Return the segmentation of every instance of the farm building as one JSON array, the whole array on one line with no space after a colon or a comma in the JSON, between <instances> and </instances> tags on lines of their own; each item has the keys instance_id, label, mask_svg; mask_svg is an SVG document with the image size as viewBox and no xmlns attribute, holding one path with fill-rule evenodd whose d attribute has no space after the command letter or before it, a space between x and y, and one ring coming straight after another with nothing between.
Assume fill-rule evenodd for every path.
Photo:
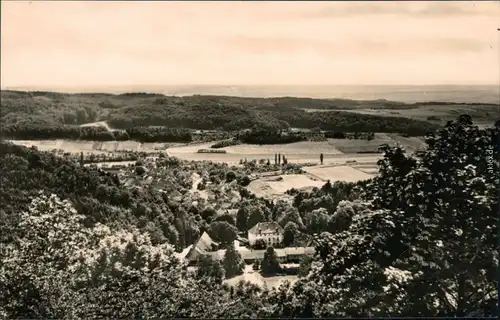
<instances>
[{"instance_id":1,"label":"farm building","mask_svg":"<svg viewBox=\"0 0 500 320\"><path fill-rule=\"evenodd\" d=\"M267 246L273 246L277 245L282 242L284 229L275 222L261 222L263 223L258 223L248 231L248 241L251 246L255 245L258 240L263 240Z\"/></svg>"}]
</instances>

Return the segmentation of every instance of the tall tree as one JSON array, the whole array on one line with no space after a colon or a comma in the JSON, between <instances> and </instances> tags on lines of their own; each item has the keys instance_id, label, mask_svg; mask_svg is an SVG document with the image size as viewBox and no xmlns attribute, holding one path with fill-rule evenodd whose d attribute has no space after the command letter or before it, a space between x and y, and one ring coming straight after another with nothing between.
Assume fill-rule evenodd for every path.
<instances>
[{"instance_id":1,"label":"tall tree","mask_svg":"<svg viewBox=\"0 0 500 320\"><path fill-rule=\"evenodd\" d=\"M223 260L223 264L225 272L226 278L230 278L234 277L243 273L245 265L240 253L236 251L233 243L227 247Z\"/></svg>"},{"instance_id":2,"label":"tall tree","mask_svg":"<svg viewBox=\"0 0 500 320\"><path fill-rule=\"evenodd\" d=\"M294 245L296 242L299 232L297 224L291 221L286 224L284 228L283 239L283 245L287 247Z\"/></svg>"},{"instance_id":3,"label":"tall tree","mask_svg":"<svg viewBox=\"0 0 500 320\"><path fill-rule=\"evenodd\" d=\"M248 223L247 225L250 229L258 223L266 221L266 218L264 210L260 206L256 205L249 205L248 209L250 213L248 219Z\"/></svg>"},{"instance_id":4,"label":"tall tree","mask_svg":"<svg viewBox=\"0 0 500 320\"><path fill-rule=\"evenodd\" d=\"M237 238L237 234L238 230L235 226L230 224L226 221L212 221L209 226L209 233L214 239L222 244L231 244Z\"/></svg>"},{"instance_id":5,"label":"tall tree","mask_svg":"<svg viewBox=\"0 0 500 320\"><path fill-rule=\"evenodd\" d=\"M312 258L309 256L306 255L301 258L298 271L298 276L301 277L306 277L308 274L311 268Z\"/></svg>"},{"instance_id":6,"label":"tall tree","mask_svg":"<svg viewBox=\"0 0 500 320\"><path fill-rule=\"evenodd\" d=\"M210 256L201 255L198 260L197 267L197 278L207 281L214 281L220 284L225 277L225 273L224 268L221 263L217 260L213 260Z\"/></svg>"},{"instance_id":7,"label":"tall tree","mask_svg":"<svg viewBox=\"0 0 500 320\"><path fill-rule=\"evenodd\" d=\"M276 274L282 270L276 253L273 247L268 247L265 252L264 255L261 265L262 274L265 276L271 276Z\"/></svg>"},{"instance_id":8,"label":"tall tree","mask_svg":"<svg viewBox=\"0 0 500 320\"><path fill-rule=\"evenodd\" d=\"M247 208L245 206L241 206L238 210L237 212L236 221L236 225L239 231L247 231L249 227L248 226L248 222L249 216Z\"/></svg>"},{"instance_id":9,"label":"tall tree","mask_svg":"<svg viewBox=\"0 0 500 320\"><path fill-rule=\"evenodd\" d=\"M321 208L319 209L313 210L308 217L307 226L308 231L312 234L316 233L320 233L327 230L330 217L328 216L328 212L325 208Z\"/></svg>"}]
</instances>

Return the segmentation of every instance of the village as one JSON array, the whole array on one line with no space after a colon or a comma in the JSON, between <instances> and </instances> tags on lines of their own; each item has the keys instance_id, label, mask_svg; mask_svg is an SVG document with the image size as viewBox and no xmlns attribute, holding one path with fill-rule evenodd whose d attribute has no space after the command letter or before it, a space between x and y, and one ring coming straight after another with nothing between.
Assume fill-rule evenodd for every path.
<instances>
[{"instance_id":1,"label":"village","mask_svg":"<svg viewBox=\"0 0 500 320\"><path fill-rule=\"evenodd\" d=\"M244 263L243 274L224 279L227 283L237 284L241 279L262 286L278 286L286 280L293 282L298 279L297 270L301 263L314 255L315 251L311 231L300 231L301 239L292 244L283 242L285 224L267 212L238 230L234 230L235 238L224 241L218 241L220 230L210 230L210 225L221 222L229 222L223 228L230 229L238 224L238 211L251 207L260 206L268 201L274 206L282 206L277 215L284 214L292 208L294 196L289 192L312 192L321 188L327 183L333 183L337 181L354 182L370 179L376 171L376 163L382 155L371 153L343 153L332 145L332 139L324 142L301 142L278 145L240 145L221 148L227 153L198 153L199 149L222 150L210 148L214 143L160 146L143 146L143 151L107 151L106 142L102 143L100 150L88 149L65 149L70 153L65 155L59 150L52 150L59 156L68 157L87 167L94 167L118 178L125 188L132 190L154 190L191 211L198 212L209 225L193 240L182 241L175 255L188 265L191 272L196 272L201 258L208 258L213 261L223 262L228 245L232 246ZM272 248L275 256L282 268L282 272L264 278L259 270L268 248ZM69 142L63 141L55 145L67 146ZM247 197L251 197L253 205L248 203ZM304 222L310 218L303 216ZM49 145L43 146L50 151Z\"/></svg>"},{"instance_id":2,"label":"village","mask_svg":"<svg viewBox=\"0 0 500 320\"><path fill-rule=\"evenodd\" d=\"M314 255L314 247L310 246L306 247L282 247L283 233L284 229L275 222L264 222L258 223L248 231L248 238L238 237L233 244L236 250L241 256L243 260L246 264L251 264L262 261L267 247L273 247L280 263L299 263L302 258L306 255ZM189 246L177 256L182 260L187 262L191 265L195 265L200 255L208 256L215 260L222 260L226 251L216 242L205 232L195 244Z\"/></svg>"}]
</instances>

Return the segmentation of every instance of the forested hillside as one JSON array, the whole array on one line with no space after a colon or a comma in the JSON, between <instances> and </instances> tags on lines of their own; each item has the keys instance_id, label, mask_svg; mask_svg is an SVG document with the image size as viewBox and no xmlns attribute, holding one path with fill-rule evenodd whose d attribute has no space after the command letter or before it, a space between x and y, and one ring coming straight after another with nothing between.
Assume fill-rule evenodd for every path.
<instances>
[{"instance_id":1,"label":"forested hillside","mask_svg":"<svg viewBox=\"0 0 500 320\"><path fill-rule=\"evenodd\" d=\"M426 120L426 109L417 117L375 115L351 112L359 109L416 110L431 107L449 116L457 117L453 109L460 108L479 120L490 123L494 121L495 113L490 112L495 105L465 104L455 104L451 107L443 103L430 103L407 104L383 100L361 101L338 99L316 99L287 97L277 98L249 98L218 96L187 96L183 97L165 96L158 94L134 93L117 95L105 94L68 94L48 92L1 91L2 112L1 116L2 134L6 137L18 139L27 139L38 135L53 138L73 138L77 136L84 140L94 136L101 140L113 139L122 140L127 136L114 136L104 132L83 131L77 126L97 121L107 121L112 128L134 130L138 127L160 126L170 129L179 128L209 130L239 130L256 127L278 129L293 127L298 128L317 128L328 131L351 132L377 132L400 133L415 136L426 134L430 130L436 130L441 123ZM324 112L308 112L320 109Z\"/></svg>"},{"instance_id":2,"label":"forested hillside","mask_svg":"<svg viewBox=\"0 0 500 320\"><path fill-rule=\"evenodd\" d=\"M497 316L498 219L500 176L499 122L494 129L481 130L473 124L469 116L463 116L428 137L426 150L412 157L399 148L385 148L385 158L379 162L380 175L372 180L356 184L328 184L310 193L291 191L296 196L292 207L268 202L249 195L245 189L250 171L217 164L188 162L166 157L149 164L139 162L127 170L125 179L137 181L130 186L117 176L91 167L82 167L75 161L4 142L0 143L0 233L1 237L0 266L0 314L2 318L186 318L368 317L409 316ZM230 241L237 229L244 231L256 221L277 220L291 233L295 223L298 231L315 236L316 255L304 266L303 275L294 285L286 284L276 289L265 289L246 283L231 288L220 281L221 274L211 272L214 265L208 263L206 272L190 273L174 253L197 240L202 231L224 230ZM220 189L214 201L232 191L240 194L241 200L236 203L239 219L217 218L211 203L194 203L189 196L194 172L212 181L215 189ZM152 180L161 185L161 190L145 183Z\"/></svg>"}]
</instances>

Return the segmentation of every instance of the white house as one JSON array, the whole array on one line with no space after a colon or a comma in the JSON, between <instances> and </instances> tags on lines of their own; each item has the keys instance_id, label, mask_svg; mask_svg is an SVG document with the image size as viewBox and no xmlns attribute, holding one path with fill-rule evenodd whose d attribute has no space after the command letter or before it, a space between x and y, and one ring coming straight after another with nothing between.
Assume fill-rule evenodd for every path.
<instances>
[{"instance_id":1,"label":"white house","mask_svg":"<svg viewBox=\"0 0 500 320\"><path fill-rule=\"evenodd\" d=\"M260 239L264 241L267 246L275 246L279 244L283 241L283 229L278 223L274 222L262 222L258 223L248 231L248 240L250 245L252 246Z\"/></svg>"}]
</instances>

